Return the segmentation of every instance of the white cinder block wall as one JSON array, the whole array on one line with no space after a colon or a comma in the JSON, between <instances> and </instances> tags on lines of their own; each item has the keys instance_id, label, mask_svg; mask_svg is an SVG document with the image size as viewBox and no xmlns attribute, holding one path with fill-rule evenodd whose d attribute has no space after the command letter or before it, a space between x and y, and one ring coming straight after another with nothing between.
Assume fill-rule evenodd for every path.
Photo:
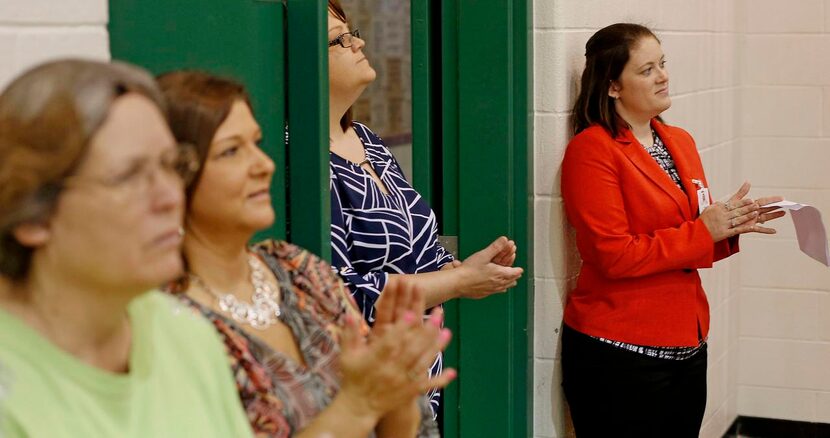
<instances>
[{"instance_id":1,"label":"white cinder block wall","mask_svg":"<svg viewBox=\"0 0 830 438\"><path fill-rule=\"evenodd\" d=\"M535 215L535 283L534 436L562 438L570 435L560 383L559 341L564 298L578 272L579 258L573 243L572 232L566 224L559 189L560 163L571 132L569 116L584 61L584 44L593 32L609 24L623 21L644 24L655 30L662 41L667 56L673 105L665 115L667 122L687 129L696 140L714 196L718 198L732 192L741 181L739 116L741 112L739 5L736 1L708 0L589 0L585 1L534 0L535 122ZM702 437L720 437L737 415L738 303L740 286L737 261L724 261L702 274L712 311L710 340L709 395Z\"/></svg>"},{"instance_id":2,"label":"white cinder block wall","mask_svg":"<svg viewBox=\"0 0 830 438\"><path fill-rule=\"evenodd\" d=\"M0 90L14 77L31 66L50 59L68 56L77 56L99 59L109 59L109 41L106 26L108 18L108 0L0 0L0 61Z\"/></svg>"},{"instance_id":3,"label":"white cinder block wall","mask_svg":"<svg viewBox=\"0 0 830 438\"><path fill-rule=\"evenodd\" d=\"M742 81L744 85L741 102L742 149L741 155L745 177L753 182L760 193L782 194L788 199L815 205L823 212L825 225L830 223L830 0L804 0L785 2L774 0L753 0L744 17ZM830 270L799 253L791 220L788 216L778 223L779 235L771 239L755 238L745 239L741 264L738 412L743 415L830 423Z\"/></svg>"}]
</instances>

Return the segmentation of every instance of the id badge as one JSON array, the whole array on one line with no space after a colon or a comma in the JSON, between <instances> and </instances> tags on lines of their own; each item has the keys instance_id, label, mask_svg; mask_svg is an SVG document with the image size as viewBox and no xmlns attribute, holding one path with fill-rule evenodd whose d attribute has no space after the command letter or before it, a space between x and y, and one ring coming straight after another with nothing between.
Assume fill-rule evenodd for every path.
<instances>
[{"instance_id":1,"label":"id badge","mask_svg":"<svg viewBox=\"0 0 830 438\"><path fill-rule=\"evenodd\" d=\"M697 196L699 213L700 214L710 205L711 201L710 194L708 188L703 185L702 181L696 179L692 179L692 181L698 188L696 192Z\"/></svg>"}]
</instances>

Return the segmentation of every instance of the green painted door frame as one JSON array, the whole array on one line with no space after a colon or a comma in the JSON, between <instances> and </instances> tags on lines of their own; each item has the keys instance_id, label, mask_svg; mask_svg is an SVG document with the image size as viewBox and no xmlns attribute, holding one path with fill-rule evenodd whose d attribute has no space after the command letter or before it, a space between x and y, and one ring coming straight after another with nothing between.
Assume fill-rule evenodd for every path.
<instances>
[{"instance_id":1,"label":"green painted door frame","mask_svg":"<svg viewBox=\"0 0 830 438\"><path fill-rule=\"evenodd\" d=\"M327 4L322 1L296 0L287 0L287 32L288 50L286 83L288 88L289 160L288 178L289 192L289 241L305 248L327 260L331 261L330 224L329 130L329 93L328 80L313 80L317 78L328 78L327 13Z\"/></svg>"},{"instance_id":2,"label":"green painted door frame","mask_svg":"<svg viewBox=\"0 0 830 438\"><path fill-rule=\"evenodd\" d=\"M464 258L504 234L517 241L519 252L516 263L526 269L521 283L506 294L481 300L462 300L445 305L448 324L457 335L446 355L445 364L459 368L459 379L445 391L445 437L526 437L532 435L532 313L533 195L531 0L418 0L412 2L414 184L439 213L442 234L458 236L460 257Z\"/></svg>"},{"instance_id":3,"label":"green painted door frame","mask_svg":"<svg viewBox=\"0 0 830 438\"><path fill-rule=\"evenodd\" d=\"M531 0L412 0L413 152L413 183L439 214L442 234L457 236L462 259L500 235L509 235L519 246L517 264L526 268L521 283L506 294L478 301L464 300L447 304L447 322L457 335L446 355L446 364L459 368L460 376L446 391L445 437L450 438L526 437L532 435L532 195ZM265 136L265 149L283 171L275 176L272 191L278 222L259 237L286 238L328 258L330 253L329 234L328 141L328 83L325 79L327 70L326 9L323 1L293 0L272 1L264 0L110 0L111 56L144 66L155 73L182 68L196 68L237 78L247 85ZM284 127L290 123L289 147L283 143Z\"/></svg>"},{"instance_id":4,"label":"green painted door frame","mask_svg":"<svg viewBox=\"0 0 830 438\"><path fill-rule=\"evenodd\" d=\"M479 301L462 301L459 310L459 323L462 328L459 360L465 371L461 376L460 430L463 437L529 437L532 433L532 335L532 261L533 179L531 47L531 0L497 0L483 1L461 0L458 9L458 47L459 221L461 254L468 254L490 242L495 236L506 234L515 240L520 249L516 262L527 269L518 286L506 294Z\"/></svg>"}]
</instances>

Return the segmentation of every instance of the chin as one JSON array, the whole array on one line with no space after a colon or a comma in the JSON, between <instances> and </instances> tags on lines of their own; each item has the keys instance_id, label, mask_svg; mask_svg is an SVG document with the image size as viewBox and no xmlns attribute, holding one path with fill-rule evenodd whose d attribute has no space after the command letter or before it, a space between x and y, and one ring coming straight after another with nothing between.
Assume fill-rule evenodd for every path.
<instances>
[{"instance_id":1,"label":"chin","mask_svg":"<svg viewBox=\"0 0 830 438\"><path fill-rule=\"evenodd\" d=\"M250 218L248 222L249 226L253 233L266 229L273 225L275 221L275 215L272 209L270 213L262 214Z\"/></svg>"},{"instance_id":2,"label":"chin","mask_svg":"<svg viewBox=\"0 0 830 438\"><path fill-rule=\"evenodd\" d=\"M365 79L367 84L373 82L376 78L377 74L375 70L371 67L366 68L368 71L366 72Z\"/></svg>"},{"instance_id":3,"label":"chin","mask_svg":"<svg viewBox=\"0 0 830 438\"><path fill-rule=\"evenodd\" d=\"M147 264L136 269L131 272L131 277L120 276L119 283L113 286L121 291L127 291L134 298L154 290L159 290L171 282L181 278L184 274L183 265L180 255L176 259L170 258L148 260Z\"/></svg>"},{"instance_id":4,"label":"chin","mask_svg":"<svg viewBox=\"0 0 830 438\"><path fill-rule=\"evenodd\" d=\"M149 286L148 289L156 288L176 279L180 277L184 274L184 266L181 254L179 251L173 253L153 260L153 263L148 263L145 277Z\"/></svg>"},{"instance_id":5,"label":"chin","mask_svg":"<svg viewBox=\"0 0 830 438\"><path fill-rule=\"evenodd\" d=\"M671 101L672 100L668 99L664 102L661 102L660 104L656 106L657 114L658 115L659 115L668 110L671 106Z\"/></svg>"}]
</instances>

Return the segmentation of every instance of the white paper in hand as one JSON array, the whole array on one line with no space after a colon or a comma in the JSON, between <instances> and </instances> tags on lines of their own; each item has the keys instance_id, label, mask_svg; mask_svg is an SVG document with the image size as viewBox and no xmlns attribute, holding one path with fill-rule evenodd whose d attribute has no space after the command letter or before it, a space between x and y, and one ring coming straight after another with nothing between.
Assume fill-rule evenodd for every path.
<instances>
[{"instance_id":1,"label":"white paper in hand","mask_svg":"<svg viewBox=\"0 0 830 438\"><path fill-rule=\"evenodd\" d=\"M789 210L795 227L797 238L801 251L816 260L830 267L830 247L828 247L828 243L826 231L819 210L812 206L784 200L780 202L769 204L763 207L773 207L777 206L784 210Z\"/></svg>"}]
</instances>

